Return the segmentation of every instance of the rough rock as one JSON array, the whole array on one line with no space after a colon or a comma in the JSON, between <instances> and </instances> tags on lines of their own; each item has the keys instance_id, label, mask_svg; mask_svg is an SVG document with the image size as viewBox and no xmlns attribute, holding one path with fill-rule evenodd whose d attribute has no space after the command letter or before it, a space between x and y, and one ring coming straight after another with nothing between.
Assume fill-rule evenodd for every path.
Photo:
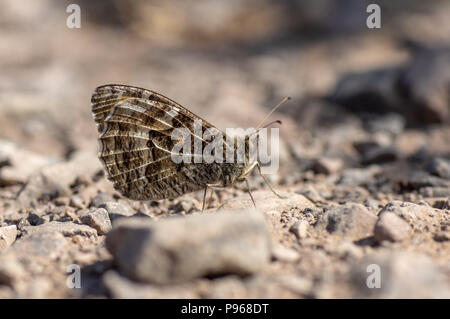
<instances>
[{"instance_id":1,"label":"rough rock","mask_svg":"<svg viewBox=\"0 0 450 319\"><path fill-rule=\"evenodd\" d=\"M10 225L12 226L8 226L0 227L0 251L8 247L15 241L17 234L17 227L14 225Z\"/></svg>"},{"instance_id":2,"label":"rough rock","mask_svg":"<svg viewBox=\"0 0 450 319\"><path fill-rule=\"evenodd\" d=\"M112 228L112 227L107 210L101 208L98 209L91 209L84 211L80 214L80 220L85 224L97 230L98 235L103 235L109 232Z\"/></svg>"},{"instance_id":3,"label":"rough rock","mask_svg":"<svg viewBox=\"0 0 450 319\"><path fill-rule=\"evenodd\" d=\"M434 209L426 205L419 205L407 202L396 201L392 201L385 206L379 213L380 216L385 213L389 212L394 214L406 221L412 228L416 230L423 229L430 226L432 223L433 218L432 217L435 213Z\"/></svg>"},{"instance_id":4,"label":"rough rock","mask_svg":"<svg viewBox=\"0 0 450 319\"><path fill-rule=\"evenodd\" d=\"M403 240L409 237L411 233L411 228L407 222L393 213L388 212L384 212L379 215L376 225L374 229L374 238L379 242L386 240L393 242L398 242Z\"/></svg>"},{"instance_id":5,"label":"rough rock","mask_svg":"<svg viewBox=\"0 0 450 319\"><path fill-rule=\"evenodd\" d=\"M18 256L27 256L31 259L34 256L41 257L51 261L61 257L64 254L68 252L66 250L67 246L67 242L62 233L57 231L35 231L37 232L32 232L16 241L16 243L12 246L8 252ZM33 228L41 227L40 225Z\"/></svg>"},{"instance_id":6,"label":"rough rock","mask_svg":"<svg viewBox=\"0 0 450 319\"><path fill-rule=\"evenodd\" d=\"M257 192L252 192L258 211L267 212L275 210L279 211L288 210L291 208L296 207L299 209L311 208L315 205L301 194L281 192L279 194L287 198L279 198L274 194L270 191L255 191ZM231 199L223 204L220 208L227 209L238 209L253 208L253 204L248 194L244 194L242 195Z\"/></svg>"},{"instance_id":7,"label":"rough rock","mask_svg":"<svg viewBox=\"0 0 450 319\"><path fill-rule=\"evenodd\" d=\"M270 255L268 235L264 217L261 213L249 211L242 212L224 212L183 217L174 217L156 222L143 218L119 219L111 232L108 233L106 244L120 270L129 277L139 281L163 284L181 282L208 275L229 274L248 275L260 271L268 261Z\"/></svg>"},{"instance_id":8,"label":"rough rock","mask_svg":"<svg viewBox=\"0 0 450 319\"><path fill-rule=\"evenodd\" d=\"M332 207L320 216L315 226L315 229L321 231L326 231L333 234L338 234L355 239L361 239L372 235L373 228L377 220L376 216L368 211L362 204L350 203L343 205Z\"/></svg>"},{"instance_id":9,"label":"rough rock","mask_svg":"<svg viewBox=\"0 0 450 319\"><path fill-rule=\"evenodd\" d=\"M85 175L94 175L101 167L99 162L95 156L89 153L81 153L75 155L71 161L58 163L44 167L41 171L31 176L29 181L21 191L17 199L20 204L24 206L28 206L40 200L47 200L61 196L65 196L70 194L70 185L75 181L78 176Z\"/></svg>"},{"instance_id":10,"label":"rough rock","mask_svg":"<svg viewBox=\"0 0 450 319\"><path fill-rule=\"evenodd\" d=\"M95 229L85 225L81 225L70 222L63 222L53 221L37 226L25 226L22 231L25 235L28 234L53 232L57 232L67 237L71 237L77 235L89 237L93 236L96 237L98 232Z\"/></svg>"},{"instance_id":11,"label":"rough rock","mask_svg":"<svg viewBox=\"0 0 450 319\"><path fill-rule=\"evenodd\" d=\"M4 185L25 184L33 173L35 173L45 166L51 163L54 160L20 147L13 143L5 140L0 140L0 184Z\"/></svg>"}]
</instances>

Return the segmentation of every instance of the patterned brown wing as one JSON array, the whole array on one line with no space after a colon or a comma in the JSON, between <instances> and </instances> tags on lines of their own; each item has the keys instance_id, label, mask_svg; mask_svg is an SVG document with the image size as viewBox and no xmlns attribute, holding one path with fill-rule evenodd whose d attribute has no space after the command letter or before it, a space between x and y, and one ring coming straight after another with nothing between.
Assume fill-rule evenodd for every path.
<instances>
[{"instance_id":1,"label":"patterned brown wing","mask_svg":"<svg viewBox=\"0 0 450 319\"><path fill-rule=\"evenodd\" d=\"M175 102L153 91L135 87L120 85L106 85L96 88L91 100L93 116L99 133L100 148L99 157L107 172L108 178L114 183L114 187L127 197L140 200L155 200L167 198L175 198L184 194L205 188L207 184L215 183L229 177L230 172L222 164L212 163L185 163L175 163L171 157L171 152L177 141L171 138L172 131L177 128L187 128L194 138L202 138L194 135L194 120L201 120L202 126L202 132L215 127ZM202 140L203 145L208 142Z\"/></svg>"}]
</instances>

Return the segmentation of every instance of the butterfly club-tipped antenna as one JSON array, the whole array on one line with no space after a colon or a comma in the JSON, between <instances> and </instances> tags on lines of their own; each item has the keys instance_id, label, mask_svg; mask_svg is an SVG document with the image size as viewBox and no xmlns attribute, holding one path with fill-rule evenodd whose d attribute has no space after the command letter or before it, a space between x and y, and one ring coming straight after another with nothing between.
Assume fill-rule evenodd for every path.
<instances>
[{"instance_id":1,"label":"butterfly club-tipped antenna","mask_svg":"<svg viewBox=\"0 0 450 319\"><path fill-rule=\"evenodd\" d=\"M251 133L250 136L252 136L259 133L262 129L267 128L273 125L274 124L282 125L280 124L282 124L281 120L275 120L273 121L268 123L256 130L256 131Z\"/></svg>"},{"instance_id":2,"label":"butterfly club-tipped antenna","mask_svg":"<svg viewBox=\"0 0 450 319\"><path fill-rule=\"evenodd\" d=\"M272 109L258 125L257 124L256 131L261 128L266 120L279 108L282 104L291 99L291 97L285 97L274 107ZM268 125L271 124L270 122Z\"/></svg>"}]
</instances>

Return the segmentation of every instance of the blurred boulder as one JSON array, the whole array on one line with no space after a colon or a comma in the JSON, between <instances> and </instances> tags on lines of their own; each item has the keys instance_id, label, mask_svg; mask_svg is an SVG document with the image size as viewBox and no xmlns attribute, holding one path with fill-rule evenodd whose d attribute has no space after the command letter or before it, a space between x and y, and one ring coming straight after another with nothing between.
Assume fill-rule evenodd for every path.
<instances>
[{"instance_id":1,"label":"blurred boulder","mask_svg":"<svg viewBox=\"0 0 450 319\"><path fill-rule=\"evenodd\" d=\"M145 218L119 219L112 230L108 233L106 243L108 249L114 257L114 261L121 271L131 278L140 281L160 284L177 283L191 280L197 277L226 274L249 275L260 271L270 259L269 238L264 217L260 212L245 211L241 212L224 212L183 217L174 217L162 220L157 223Z\"/></svg>"},{"instance_id":2,"label":"blurred boulder","mask_svg":"<svg viewBox=\"0 0 450 319\"><path fill-rule=\"evenodd\" d=\"M444 48L436 48L434 49L424 49L419 51L408 65L374 70L361 73L350 73L342 78L331 95L327 98L333 102L343 106L358 114L375 114L398 113L403 115L410 124L415 124L450 123L450 49ZM394 124L398 126L402 123Z\"/></svg>"},{"instance_id":3,"label":"blurred boulder","mask_svg":"<svg viewBox=\"0 0 450 319\"><path fill-rule=\"evenodd\" d=\"M439 48L437 49L425 49L418 52L410 65L405 68L401 73L397 83L397 87L404 104L410 109L405 111L416 120L421 123L450 123L450 48Z\"/></svg>"},{"instance_id":4,"label":"blurred boulder","mask_svg":"<svg viewBox=\"0 0 450 319\"><path fill-rule=\"evenodd\" d=\"M354 289L354 298L450 298L450 289L444 273L426 256L422 254L402 252L394 252L383 251L371 254L356 262L351 269L351 284ZM379 274L379 280L375 277Z\"/></svg>"},{"instance_id":5,"label":"blurred boulder","mask_svg":"<svg viewBox=\"0 0 450 319\"><path fill-rule=\"evenodd\" d=\"M432 174L441 177L445 179L450 179L450 160L444 159L446 158L435 157L429 162L427 166L427 170Z\"/></svg>"}]
</instances>

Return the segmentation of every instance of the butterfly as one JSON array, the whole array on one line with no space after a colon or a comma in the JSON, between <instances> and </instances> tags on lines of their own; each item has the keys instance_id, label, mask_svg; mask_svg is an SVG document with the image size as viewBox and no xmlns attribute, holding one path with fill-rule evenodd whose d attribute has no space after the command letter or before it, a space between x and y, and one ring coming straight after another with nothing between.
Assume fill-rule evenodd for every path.
<instances>
[{"instance_id":1,"label":"butterfly","mask_svg":"<svg viewBox=\"0 0 450 319\"><path fill-rule=\"evenodd\" d=\"M194 161L195 151L188 154L194 160L177 162L173 160L173 150L178 141L173 139L173 132L178 129L184 129L195 140L200 142L203 148L212 142L201 136L208 130L223 133L220 141L225 149L237 147L230 140L237 142L235 138L230 138L214 126L174 101L157 92L133 86L112 84L97 87L92 95L91 102L92 113L98 130L100 149L98 156L106 171L108 179L113 182L114 188L124 196L136 200L150 200L173 199L188 193L204 189L203 210L205 206L206 192L208 188L227 187L244 180L253 203L255 203L249 187L247 178L251 171L256 167L270 188L277 196L282 197L274 191L261 171L258 161L240 163L223 161L205 162ZM249 139L245 139L245 156L248 161ZM196 123L202 123L200 132L194 127ZM278 104L266 118L283 102L290 98L286 98Z\"/></svg>"}]
</instances>

